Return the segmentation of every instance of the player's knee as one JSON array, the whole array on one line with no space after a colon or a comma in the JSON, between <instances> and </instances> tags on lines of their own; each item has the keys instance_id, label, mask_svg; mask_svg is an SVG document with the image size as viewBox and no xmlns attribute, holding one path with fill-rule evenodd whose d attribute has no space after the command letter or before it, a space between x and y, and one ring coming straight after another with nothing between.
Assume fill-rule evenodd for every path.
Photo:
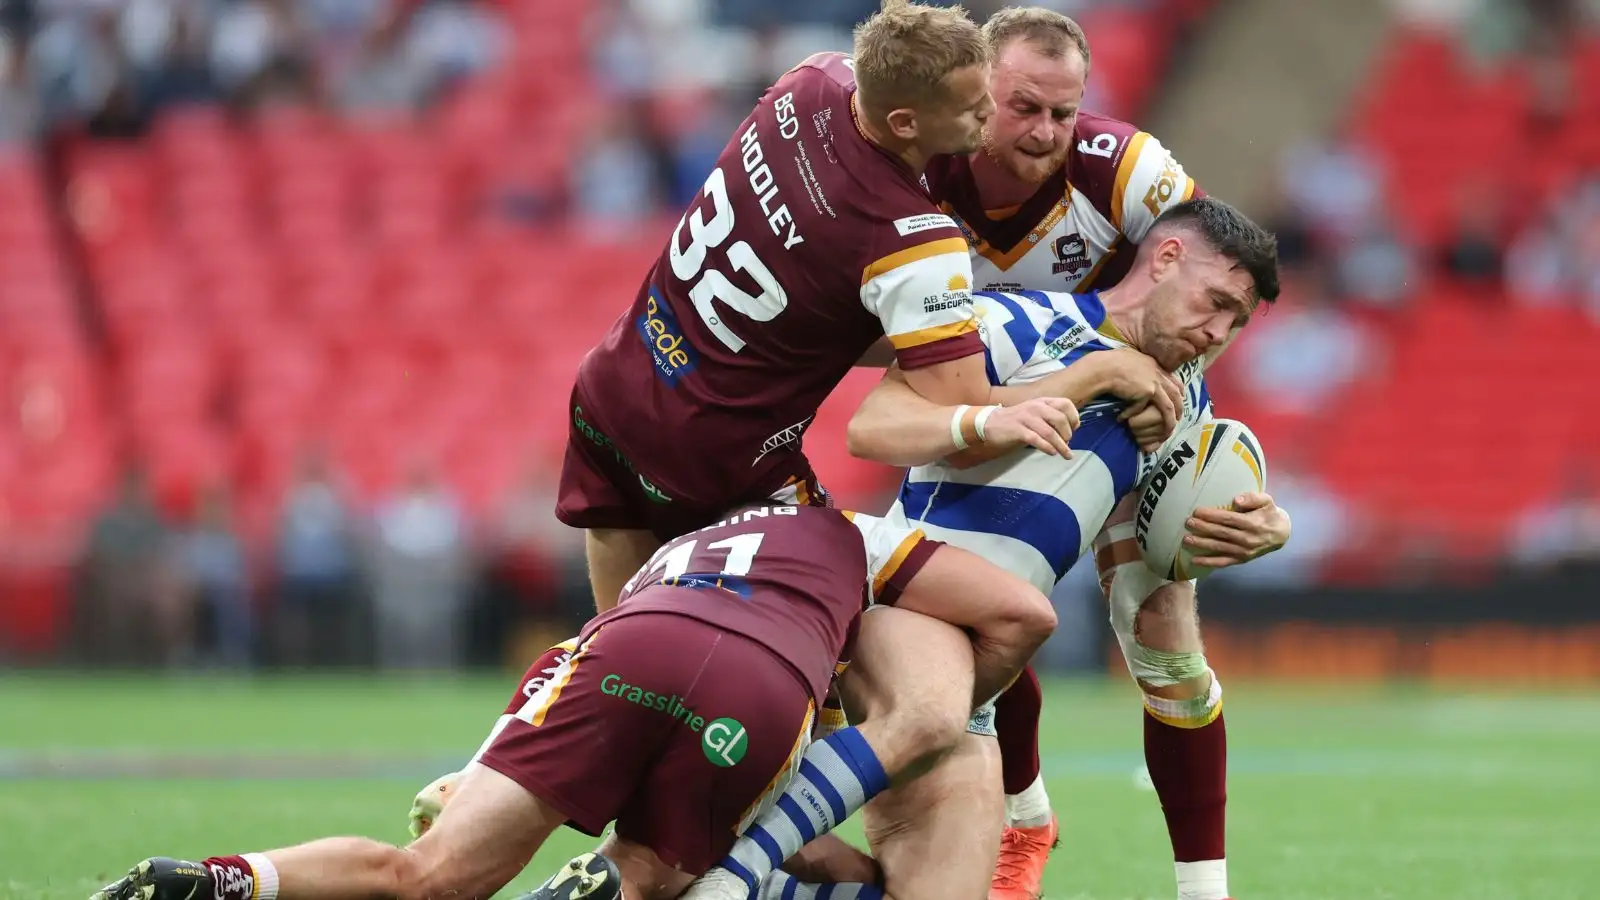
<instances>
[{"instance_id":1,"label":"player's knee","mask_svg":"<svg viewBox=\"0 0 1600 900\"><path fill-rule=\"evenodd\" d=\"M969 697L951 698L936 698L928 697L902 706L892 713L896 739L903 746L915 749L916 772L922 771L954 749L964 734L971 715Z\"/></svg>"},{"instance_id":2,"label":"player's knee","mask_svg":"<svg viewBox=\"0 0 1600 900\"><path fill-rule=\"evenodd\" d=\"M1203 646L1193 588L1189 583L1169 583L1154 591L1140 607L1135 617L1133 636L1139 644L1156 651L1175 654L1203 653Z\"/></svg>"},{"instance_id":3,"label":"player's knee","mask_svg":"<svg viewBox=\"0 0 1600 900\"><path fill-rule=\"evenodd\" d=\"M1015 635L1018 641L1036 647L1043 644L1056 629L1058 622L1054 607L1046 596L1031 586L1019 582L1014 588L1006 591L997 600L995 621L1003 624Z\"/></svg>"}]
</instances>

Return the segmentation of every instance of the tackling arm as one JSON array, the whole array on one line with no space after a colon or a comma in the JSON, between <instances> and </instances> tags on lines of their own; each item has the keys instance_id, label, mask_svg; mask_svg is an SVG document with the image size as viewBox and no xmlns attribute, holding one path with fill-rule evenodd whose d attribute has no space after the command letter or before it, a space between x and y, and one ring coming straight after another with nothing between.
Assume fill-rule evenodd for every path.
<instances>
[{"instance_id":1,"label":"tackling arm","mask_svg":"<svg viewBox=\"0 0 1600 900\"><path fill-rule=\"evenodd\" d=\"M1106 370L1088 359L1030 384L987 387L986 400L938 403L908 383L910 374L892 366L854 414L847 428L847 446L852 455L896 466L924 465L950 456L959 465L973 465L999 456L1026 443L1046 452L1070 455L1064 443L1077 422L1076 408L1107 391ZM990 414L980 437L975 426L984 405L1001 405L1005 408ZM966 450L957 444L952 426L958 405L970 405L958 425ZM981 355L975 358L981 371Z\"/></svg>"}]
</instances>

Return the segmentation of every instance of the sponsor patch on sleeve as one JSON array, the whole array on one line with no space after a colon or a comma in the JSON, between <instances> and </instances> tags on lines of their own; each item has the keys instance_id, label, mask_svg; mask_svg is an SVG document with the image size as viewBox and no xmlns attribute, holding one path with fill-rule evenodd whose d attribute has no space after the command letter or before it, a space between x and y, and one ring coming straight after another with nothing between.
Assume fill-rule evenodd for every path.
<instances>
[{"instance_id":1,"label":"sponsor patch on sleeve","mask_svg":"<svg viewBox=\"0 0 1600 900\"><path fill-rule=\"evenodd\" d=\"M893 224L900 236L904 237L918 232L941 228L955 228L956 224L952 218L944 214L932 213L927 213L896 219Z\"/></svg>"}]
</instances>

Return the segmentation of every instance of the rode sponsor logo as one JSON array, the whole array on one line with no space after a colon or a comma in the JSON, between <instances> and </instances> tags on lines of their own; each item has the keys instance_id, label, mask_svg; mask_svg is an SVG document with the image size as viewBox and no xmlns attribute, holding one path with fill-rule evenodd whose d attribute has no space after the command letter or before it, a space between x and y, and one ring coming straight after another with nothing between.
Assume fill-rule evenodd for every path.
<instances>
[{"instance_id":1,"label":"rode sponsor logo","mask_svg":"<svg viewBox=\"0 0 1600 900\"><path fill-rule=\"evenodd\" d=\"M1138 510L1135 523L1135 538L1141 550L1147 550L1147 537L1149 525L1157 503L1165 490L1186 464L1196 458L1197 452L1189 441L1184 441L1172 451L1155 474Z\"/></svg>"},{"instance_id":2,"label":"rode sponsor logo","mask_svg":"<svg viewBox=\"0 0 1600 900\"><path fill-rule=\"evenodd\" d=\"M647 296L645 310L635 321L641 338L651 353L657 376L674 386L681 377L695 369L698 363L698 356L685 338L675 315L668 305L661 301L653 288Z\"/></svg>"}]
</instances>

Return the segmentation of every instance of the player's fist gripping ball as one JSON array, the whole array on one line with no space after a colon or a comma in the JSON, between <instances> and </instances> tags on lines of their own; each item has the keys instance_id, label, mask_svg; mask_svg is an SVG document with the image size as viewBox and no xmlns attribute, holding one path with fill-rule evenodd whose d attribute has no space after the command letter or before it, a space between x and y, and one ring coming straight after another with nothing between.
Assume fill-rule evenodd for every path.
<instances>
[{"instance_id":1,"label":"player's fist gripping ball","mask_svg":"<svg viewBox=\"0 0 1600 900\"><path fill-rule=\"evenodd\" d=\"M444 806L450 798L460 773L454 772L440 777L421 790L414 799L409 816L409 830L413 839L419 838L428 831L437 820Z\"/></svg>"}]
</instances>

